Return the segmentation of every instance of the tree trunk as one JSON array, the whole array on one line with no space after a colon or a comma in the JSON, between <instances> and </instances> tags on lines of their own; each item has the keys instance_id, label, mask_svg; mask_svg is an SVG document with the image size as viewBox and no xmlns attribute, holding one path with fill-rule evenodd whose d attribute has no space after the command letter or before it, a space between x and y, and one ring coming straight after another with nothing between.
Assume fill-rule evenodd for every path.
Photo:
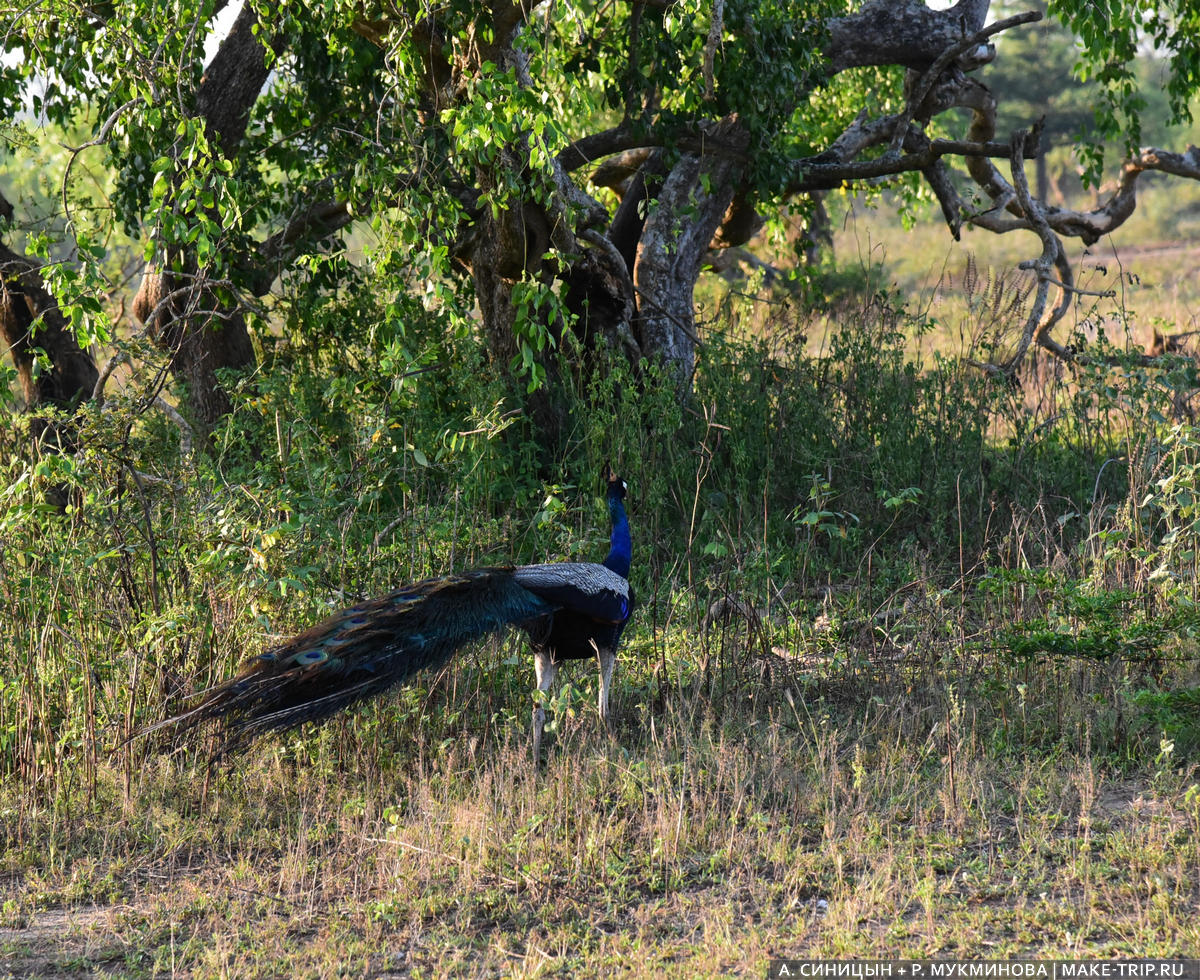
<instances>
[{"instance_id":1,"label":"tree trunk","mask_svg":"<svg viewBox=\"0 0 1200 980\"><path fill-rule=\"evenodd\" d=\"M134 316L145 325L152 340L169 353L172 373L186 384L186 404L194 422L206 433L231 410L231 402L217 375L221 369L242 370L254 364L254 351L243 316L201 286L170 288L179 278L147 269L133 305Z\"/></svg>"},{"instance_id":2,"label":"tree trunk","mask_svg":"<svg viewBox=\"0 0 1200 980\"><path fill-rule=\"evenodd\" d=\"M689 391L695 364L694 288L704 257L732 203L744 168L739 155L746 145L746 136L735 120L727 120L712 128L714 142L727 144L729 152L702 157L691 153L681 157L667 176L643 231L634 272L638 301L637 329L643 353L666 364L682 395Z\"/></svg>"},{"instance_id":3,"label":"tree trunk","mask_svg":"<svg viewBox=\"0 0 1200 980\"><path fill-rule=\"evenodd\" d=\"M56 302L46 290L35 265L0 242L0 341L8 350L15 365L26 412L44 406L52 406L70 413L93 394L99 375L91 356L80 347ZM77 442L75 428L71 421L57 422L44 418L33 418L30 423L29 436L33 452L73 452ZM70 500L70 489L64 486L54 485L45 488L46 499L61 512ZM43 351L48 363L39 374L34 371L35 362ZM0 209L9 204L0 195Z\"/></svg>"},{"instance_id":4,"label":"tree trunk","mask_svg":"<svg viewBox=\"0 0 1200 980\"><path fill-rule=\"evenodd\" d=\"M521 313L513 299L518 283L563 284L559 294L586 350L609 340L637 359L644 355L665 364L682 397L688 394L695 367L694 287L709 249L744 242L759 224L746 178L749 138L736 116L658 133L640 127L655 115L655 94L629 90L623 121L606 131L582 136L558 155L552 195L542 187L523 197L518 185L533 171L527 139L516 138L461 183L488 198L489 208L466 205L470 216L457 236L456 255L470 267L486 339L502 370L521 352ZM950 10L934 11L919 0L870 0L853 14L828 22L825 73L872 65L904 65L920 76L948 50L982 27L991 0L959 0ZM514 72L519 85L536 91L524 52L515 42L531 8L514 0L483 8L469 30L469 44L452 45L435 16L401 27L398 35L412 38L412 63L423 66L428 119L474 90L473 80L497 67ZM593 183L613 189L623 201L612 215L570 173L600 160L606 161L592 177ZM553 407L557 395L542 392L529 407L548 442L555 443L563 418ZM960 52L951 68L960 72L991 59L993 46L982 42ZM359 30L381 44L388 33L386 21L358 24ZM795 101L805 98L814 80L798 72ZM539 325L560 340L569 323L554 321ZM539 357L553 388L553 357ZM507 213L491 211L499 197Z\"/></svg>"},{"instance_id":5,"label":"tree trunk","mask_svg":"<svg viewBox=\"0 0 1200 980\"><path fill-rule=\"evenodd\" d=\"M1039 200L1044 202L1049 199L1049 189L1050 185L1045 148L1041 147L1036 157L1035 165L1036 185L1036 193Z\"/></svg>"},{"instance_id":6,"label":"tree trunk","mask_svg":"<svg viewBox=\"0 0 1200 980\"><path fill-rule=\"evenodd\" d=\"M243 370L255 364L254 350L241 311L204 287L195 262L185 249L173 243L167 243L173 261L147 267L133 307L134 315L147 326L150 337L169 353L172 372L186 384L186 404L195 422L206 432L230 411L231 403L216 374L222 369ZM215 151L227 159L237 155L253 107L269 75L268 46L277 56L284 48L283 34L266 39L257 32L259 15L255 5L245 4L202 76L194 98L194 115L203 119ZM185 271L173 275L163 270L172 264Z\"/></svg>"},{"instance_id":7,"label":"tree trunk","mask_svg":"<svg viewBox=\"0 0 1200 980\"><path fill-rule=\"evenodd\" d=\"M14 362L27 411L46 404L69 410L91 395L98 378L98 371L90 355L81 349L54 299L47 292L33 263L0 244L0 334ZM34 365L39 350L44 351L49 362L47 369L35 376Z\"/></svg>"}]
</instances>

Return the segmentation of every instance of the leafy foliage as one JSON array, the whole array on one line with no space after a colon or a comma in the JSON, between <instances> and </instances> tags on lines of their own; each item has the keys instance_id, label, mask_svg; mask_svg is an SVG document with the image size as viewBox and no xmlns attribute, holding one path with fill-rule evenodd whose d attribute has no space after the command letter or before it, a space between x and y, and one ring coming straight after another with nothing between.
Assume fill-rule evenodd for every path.
<instances>
[{"instance_id":1,"label":"leafy foliage","mask_svg":"<svg viewBox=\"0 0 1200 980\"><path fill-rule=\"evenodd\" d=\"M1068 1L1049 3L1049 12L1064 23L1079 39L1079 77L1099 83L1102 95L1094 116L1102 138L1123 142L1126 148L1135 148L1142 139L1142 114L1147 104L1143 88L1137 81L1138 50L1147 42L1167 57L1170 69L1164 86L1173 122L1191 121L1191 106L1200 78L1200 43L1192 26L1200 13L1191 0L1158 4L1078 3ZM1081 148L1094 181L1102 164L1102 149L1097 143Z\"/></svg>"}]
</instances>

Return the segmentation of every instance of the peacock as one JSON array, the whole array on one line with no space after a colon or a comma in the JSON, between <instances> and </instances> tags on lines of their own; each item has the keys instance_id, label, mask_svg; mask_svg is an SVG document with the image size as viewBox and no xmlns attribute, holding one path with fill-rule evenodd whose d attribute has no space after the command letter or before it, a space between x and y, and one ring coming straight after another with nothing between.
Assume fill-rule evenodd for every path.
<instances>
[{"instance_id":1,"label":"peacock","mask_svg":"<svg viewBox=\"0 0 1200 980\"><path fill-rule=\"evenodd\" d=\"M630 529L624 506L626 485L606 463L604 477L611 524L611 549L602 563L566 562L474 569L414 583L346 609L247 662L236 676L203 693L185 710L145 731L171 726L184 732L213 719L220 729L216 758L241 749L260 734L291 729L307 722L320 722L363 700L380 695L423 670L441 667L463 646L509 624L527 633L534 654L537 691L548 692L563 661L595 657L600 665L599 713L604 726L611 731L609 696L618 642L633 608L633 596L628 580L632 557ZM539 696L532 717L532 753L538 759L546 716Z\"/></svg>"}]
</instances>

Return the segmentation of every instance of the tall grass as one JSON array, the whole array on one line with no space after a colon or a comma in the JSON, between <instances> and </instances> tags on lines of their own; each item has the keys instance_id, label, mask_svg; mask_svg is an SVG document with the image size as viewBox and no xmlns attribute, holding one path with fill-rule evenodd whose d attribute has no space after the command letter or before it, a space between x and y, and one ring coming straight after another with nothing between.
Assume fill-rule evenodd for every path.
<instances>
[{"instance_id":1,"label":"tall grass","mask_svg":"<svg viewBox=\"0 0 1200 980\"><path fill-rule=\"evenodd\" d=\"M1065 377L1036 403L953 359L918 368L907 353L927 322L881 296L844 314L822 357L807 352L808 322L777 322L770 338L706 337L690 405L616 361L576 380L565 447L552 459L467 342L448 361L394 385L358 383L369 348L337 358L300 344L275 350L208 453L182 459L172 424L130 397L79 421L79 454L25 460L7 432L0 517L0 807L4 870L22 883L2 914L31 937L23 956L37 960L39 907L127 904L135 911L100 930L135 972L325 973L332 969L533 973L641 962L645 973L735 970L773 953L958 952L1180 950L1199 938L1178 903L1194 902L1196 729L1194 429L1169 417L1187 380L1176 364L1097 367ZM630 482L638 607L618 669L616 742L603 739L594 717L594 671L571 670L553 703L553 751L539 774L524 755L531 683L528 660L516 639L495 639L378 705L259 747L221 770L207 771L205 752L128 738L284 635L357 598L408 580L477 564L601 555L608 535L597 474L610 457ZM47 486L65 490L66 514L45 504ZM1068 909L1046 909L1043 895L1086 899Z\"/></svg>"}]
</instances>

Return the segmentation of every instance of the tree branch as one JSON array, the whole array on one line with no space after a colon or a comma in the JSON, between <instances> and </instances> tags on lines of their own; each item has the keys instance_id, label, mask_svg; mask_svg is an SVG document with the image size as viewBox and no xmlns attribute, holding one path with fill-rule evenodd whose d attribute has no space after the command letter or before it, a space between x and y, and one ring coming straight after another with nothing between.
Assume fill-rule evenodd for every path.
<instances>
[{"instance_id":1,"label":"tree branch","mask_svg":"<svg viewBox=\"0 0 1200 980\"><path fill-rule=\"evenodd\" d=\"M941 77L943 72L964 53L980 45L990 37L1016 26L1041 20L1042 14L1036 11L1029 11L998 21L946 48L923 74L910 92L904 112L898 121L889 149L893 153L899 152L909 124L930 93L934 85ZM985 60L990 61L994 56L994 46L988 44L989 53ZM977 55L976 61L983 63Z\"/></svg>"},{"instance_id":2,"label":"tree branch","mask_svg":"<svg viewBox=\"0 0 1200 980\"><path fill-rule=\"evenodd\" d=\"M346 200L327 200L313 203L306 210L290 219L284 229L266 239L256 250L252 269L245 269L247 287L251 295L260 296L265 295L280 272L314 242L327 238L353 222L356 217Z\"/></svg>"},{"instance_id":3,"label":"tree branch","mask_svg":"<svg viewBox=\"0 0 1200 980\"><path fill-rule=\"evenodd\" d=\"M830 36L827 48L829 70L835 74L853 67L898 65L923 72L931 66L946 50L982 28L988 7L988 0L962 0L952 8L942 11L934 11L919 0L871 0L856 13L833 21L830 25Z\"/></svg>"},{"instance_id":4,"label":"tree branch","mask_svg":"<svg viewBox=\"0 0 1200 980\"><path fill-rule=\"evenodd\" d=\"M558 160L565 172L571 172L597 160L625 151L647 146L647 137L645 133L637 133L632 125L624 121L617 126L597 133L589 134L571 143L558 154Z\"/></svg>"},{"instance_id":5,"label":"tree branch","mask_svg":"<svg viewBox=\"0 0 1200 980\"><path fill-rule=\"evenodd\" d=\"M1046 333L1065 313L1070 301L1070 292L1062 290L1062 301L1048 315L1044 315L1051 281L1050 270L1057 262L1063 251L1061 242L1050 228L1040 204L1032 197L1024 170L1024 143L1028 133L1014 132L1011 141L1012 152L1011 169L1017 201L1042 243L1042 253L1037 259L1021 263L1019 267L1033 270L1037 278L1035 297L1015 352L1002 366L1003 373L1011 377L1023 359L1033 338Z\"/></svg>"},{"instance_id":6,"label":"tree branch","mask_svg":"<svg viewBox=\"0 0 1200 980\"><path fill-rule=\"evenodd\" d=\"M1102 207L1088 212L1059 208L1047 208L1047 219L1053 228L1063 234L1081 239L1085 245L1092 245L1104 235L1113 231L1132 215L1136 207L1136 187L1139 176L1146 171L1156 171L1200 181L1200 148L1190 144L1185 152L1180 153L1152 147L1143 148L1123 164L1116 190Z\"/></svg>"},{"instance_id":7,"label":"tree branch","mask_svg":"<svg viewBox=\"0 0 1200 980\"><path fill-rule=\"evenodd\" d=\"M134 107L144 102L143 97L139 96L128 101L113 111L104 123L96 137L75 147L64 146L69 152L69 156L64 168L60 191L63 205L63 210L68 222L72 222L68 191L70 174L76 158L85 149L104 144L107 140L120 116Z\"/></svg>"},{"instance_id":8,"label":"tree branch","mask_svg":"<svg viewBox=\"0 0 1200 980\"><path fill-rule=\"evenodd\" d=\"M945 155L1010 158L1012 153L1010 145L990 141L981 143L940 139L930 140L918 130L909 128L905 141L906 145L923 144L921 148L901 156L887 155L867 161L828 162L828 153L798 161L796 165L801 174L786 188L791 194L834 189L849 181L860 181L927 169ZM894 116L886 119L872 121L883 130L889 128L898 117ZM875 135L881 143L884 133L878 131Z\"/></svg>"},{"instance_id":9,"label":"tree branch","mask_svg":"<svg viewBox=\"0 0 1200 980\"><path fill-rule=\"evenodd\" d=\"M266 55L268 46L255 30L259 20L255 4L244 4L230 31L207 66L195 94L196 113L204 118L222 154L231 158L245 133L251 110L268 78L270 70ZM285 36L278 31L270 40L270 49L277 55L284 49Z\"/></svg>"}]
</instances>

